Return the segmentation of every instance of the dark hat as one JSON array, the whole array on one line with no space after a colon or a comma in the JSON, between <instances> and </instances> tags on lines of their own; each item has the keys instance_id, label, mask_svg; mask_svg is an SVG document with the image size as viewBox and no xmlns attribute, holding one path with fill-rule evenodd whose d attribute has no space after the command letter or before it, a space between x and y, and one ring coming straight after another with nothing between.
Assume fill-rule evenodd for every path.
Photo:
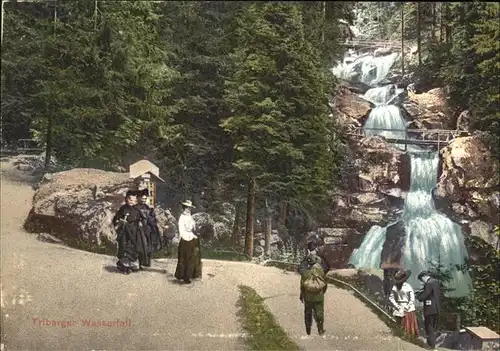
<instances>
[{"instance_id":1,"label":"dark hat","mask_svg":"<svg viewBox=\"0 0 500 351\"><path fill-rule=\"evenodd\" d=\"M128 192L127 190L125 197L133 196L137 196L137 191L133 190L129 190Z\"/></svg>"},{"instance_id":2,"label":"dark hat","mask_svg":"<svg viewBox=\"0 0 500 351\"><path fill-rule=\"evenodd\" d=\"M425 270L421 272L420 272L417 277L418 279L418 280L422 281L422 278L425 276L431 276L431 273L429 271Z\"/></svg>"},{"instance_id":3,"label":"dark hat","mask_svg":"<svg viewBox=\"0 0 500 351\"><path fill-rule=\"evenodd\" d=\"M137 196L143 197L144 196L149 196L149 189L145 188L145 189L140 190L137 192Z\"/></svg>"},{"instance_id":4,"label":"dark hat","mask_svg":"<svg viewBox=\"0 0 500 351\"><path fill-rule=\"evenodd\" d=\"M409 270L399 270L394 276L394 280L395 284L401 284L405 282L410 276L411 275L411 271Z\"/></svg>"},{"instance_id":5,"label":"dark hat","mask_svg":"<svg viewBox=\"0 0 500 351\"><path fill-rule=\"evenodd\" d=\"M312 240L308 242L307 245L308 250L312 251L316 249L319 245L318 244L315 240Z\"/></svg>"}]
</instances>

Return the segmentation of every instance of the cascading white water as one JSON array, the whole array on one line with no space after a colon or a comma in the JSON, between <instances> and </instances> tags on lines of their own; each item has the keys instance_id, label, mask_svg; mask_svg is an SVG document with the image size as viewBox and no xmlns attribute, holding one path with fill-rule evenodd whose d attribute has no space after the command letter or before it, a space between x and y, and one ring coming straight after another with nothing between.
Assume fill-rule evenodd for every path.
<instances>
[{"instance_id":1,"label":"cascading white water","mask_svg":"<svg viewBox=\"0 0 500 351\"><path fill-rule=\"evenodd\" d=\"M413 272L408 282L415 289L419 288L421 284L416 277L419 272L440 264L443 269L454 268L455 265L462 265L468 256L461 227L435 209L432 197L432 189L437 185L438 154L434 152L410 153L411 165L411 186L406 198L404 211L402 219L405 229L405 238L403 254L403 266ZM367 234L361 245L351 256L350 263L356 267L371 268L380 268L382 247L386 239L387 227L373 226ZM470 274L453 269L452 279L447 286L455 290L448 293L449 296L464 296L468 294L471 281Z\"/></svg>"},{"instance_id":2,"label":"cascading white water","mask_svg":"<svg viewBox=\"0 0 500 351\"><path fill-rule=\"evenodd\" d=\"M351 80L355 77L361 82L371 86L374 86L386 78L390 70L398 58L399 57L399 53L392 53L388 55L376 57L372 55L361 56L357 58L351 63L342 63L332 69L334 75L342 79Z\"/></svg>"},{"instance_id":3,"label":"cascading white water","mask_svg":"<svg viewBox=\"0 0 500 351\"><path fill-rule=\"evenodd\" d=\"M372 109L366 122L364 127L366 135L379 135L386 138L399 139L405 139L406 129L406 122L402 116L398 107L394 105L381 105ZM388 129L385 131L376 129Z\"/></svg>"},{"instance_id":4,"label":"cascading white water","mask_svg":"<svg viewBox=\"0 0 500 351\"><path fill-rule=\"evenodd\" d=\"M460 226L436 210L432 197L432 189L436 186L439 157L437 151L427 153L411 154L411 186L405 202L405 207L402 219L405 224L405 246L403 256L403 266L415 273L430 268L431 264L436 265L441 264L443 269L453 268L452 280L448 283L448 287L456 290L449 293L450 296L466 296L470 290L471 279L469 274L456 269L455 266L463 265L468 258L468 254L465 245L465 240ZM413 274L408 282L416 289L420 284Z\"/></svg>"},{"instance_id":5,"label":"cascading white water","mask_svg":"<svg viewBox=\"0 0 500 351\"><path fill-rule=\"evenodd\" d=\"M390 104L398 95L404 92L404 89L399 89L394 85L390 84L388 85L369 89L362 97L364 99L369 101L377 106Z\"/></svg>"},{"instance_id":6,"label":"cascading white water","mask_svg":"<svg viewBox=\"0 0 500 351\"><path fill-rule=\"evenodd\" d=\"M435 209L432 197L432 190L437 184L438 154L435 152L427 152L416 146L407 144L406 149L410 151L411 169L411 181L410 190L406 196L404 211L401 219L404 225L405 231L403 254L403 264L406 269L410 269L413 273L408 281L416 290L420 285L416 278L418 272L440 265L445 269L455 265L462 265L468 257L461 227ZM406 139L406 121L401 115L399 107L389 104L401 91L392 85L369 89L362 98L375 104L364 127L366 135L378 135L391 139ZM362 57L347 65L341 65L333 69L334 74L348 80L358 75L357 79L372 86L384 79L398 55L389 58L368 56ZM375 225L368 232L359 248L353 252L349 263L359 268L379 268L383 246L386 240L387 228ZM447 286L455 290L447 294L453 296L463 296L469 293L470 275L454 268L452 280ZM404 149L406 145L392 144L397 148ZM359 78L360 69L362 74Z\"/></svg>"},{"instance_id":7,"label":"cascading white water","mask_svg":"<svg viewBox=\"0 0 500 351\"><path fill-rule=\"evenodd\" d=\"M384 104L389 101L394 97L396 93L396 89L395 85L390 84L385 86L373 88L369 89L364 95L363 98L371 102L376 105L380 105Z\"/></svg>"}]
</instances>

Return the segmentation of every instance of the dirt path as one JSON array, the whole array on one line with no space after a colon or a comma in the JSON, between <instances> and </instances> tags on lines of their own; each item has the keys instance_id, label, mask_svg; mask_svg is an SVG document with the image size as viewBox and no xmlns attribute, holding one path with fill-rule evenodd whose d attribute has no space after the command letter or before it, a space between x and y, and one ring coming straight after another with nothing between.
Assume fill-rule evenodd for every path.
<instances>
[{"instance_id":1,"label":"dirt path","mask_svg":"<svg viewBox=\"0 0 500 351\"><path fill-rule=\"evenodd\" d=\"M22 226L30 208L33 191L20 171L15 170L12 163L2 162L1 205L1 264L2 350L108 350L112 349L149 350L239 350L244 348L236 315L236 302L239 296L237 286L242 283L253 287L262 295L282 326L300 345L309 350L417 350L421 349L391 336L387 327L367 308L348 292L331 287L327 296L327 335L323 338L316 336L304 338L302 306L298 299L297 276L276 269L241 263L204 260L204 280L191 286L177 285L172 279L175 260L156 261L151 270L127 276L114 273L115 258L71 249L61 245L40 242L35 235L24 232ZM85 323L100 321L120 321L122 325L104 326L92 326Z\"/></svg>"}]
</instances>

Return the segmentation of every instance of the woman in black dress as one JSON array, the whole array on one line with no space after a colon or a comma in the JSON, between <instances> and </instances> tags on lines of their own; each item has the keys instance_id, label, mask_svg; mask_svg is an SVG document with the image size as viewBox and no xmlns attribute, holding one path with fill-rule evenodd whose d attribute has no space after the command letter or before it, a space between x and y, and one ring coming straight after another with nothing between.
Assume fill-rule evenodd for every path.
<instances>
[{"instance_id":1,"label":"woman in black dress","mask_svg":"<svg viewBox=\"0 0 500 351\"><path fill-rule=\"evenodd\" d=\"M140 267L137 261L139 252L144 251L145 248L142 239L144 236L142 229L142 215L138 208L135 206L137 202L137 191L128 191L125 198L126 203L122 206L120 208L114 217L112 222L117 232L118 251L117 256L118 258L117 267L119 271L128 274L129 272L138 270Z\"/></svg>"}]
</instances>

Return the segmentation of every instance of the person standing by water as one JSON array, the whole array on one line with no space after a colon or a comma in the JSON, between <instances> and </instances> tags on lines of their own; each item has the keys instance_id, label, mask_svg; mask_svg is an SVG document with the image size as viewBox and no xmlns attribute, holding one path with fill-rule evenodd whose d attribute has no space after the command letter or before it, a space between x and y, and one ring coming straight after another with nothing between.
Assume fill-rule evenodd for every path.
<instances>
[{"instance_id":1,"label":"person standing by water","mask_svg":"<svg viewBox=\"0 0 500 351\"><path fill-rule=\"evenodd\" d=\"M179 219L178 226L180 240L178 250L178 261L175 273L175 278L183 281L188 284L194 279L201 278L202 274L200 244L198 236L195 234L196 230L196 225L191 215L191 209L194 208L191 201L189 200L181 203L183 211Z\"/></svg>"},{"instance_id":2,"label":"person standing by water","mask_svg":"<svg viewBox=\"0 0 500 351\"><path fill-rule=\"evenodd\" d=\"M413 289L406 281L411 276L411 271L407 270L399 270L394 276L394 285L392 288L389 298L390 303L393 305L394 309L393 314L404 330L406 335L411 335L417 337L419 333L418 330L418 324L415 303L415 295Z\"/></svg>"},{"instance_id":3,"label":"person standing by water","mask_svg":"<svg viewBox=\"0 0 500 351\"><path fill-rule=\"evenodd\" d=\"M417 278L425 284L422 289L417 291L416 298L423 303L424 326L427 338L427 343L431 349L436 350L436 335L440 306L440 286L439 281L431 277L430 271L424 271L419 274Z\"/></svg>"},{"instance_id":4,"label":"person standing by water","mask_svg":"<svg viewBox=\"0 0 500 351\"><path fill-rule=\"evenodd\" d=\"M137 261L138 256L137 253L138 252L137 247L139 243L141 215L140 211L135 207L137 200L137 191L127 191L125 198L125 204L120 207L112 220L112 223L117 233L118 250L117 255L118 259L117 266L118 270L126 274L139 269L139 265Z\"/></svg>"}]
</instances>

